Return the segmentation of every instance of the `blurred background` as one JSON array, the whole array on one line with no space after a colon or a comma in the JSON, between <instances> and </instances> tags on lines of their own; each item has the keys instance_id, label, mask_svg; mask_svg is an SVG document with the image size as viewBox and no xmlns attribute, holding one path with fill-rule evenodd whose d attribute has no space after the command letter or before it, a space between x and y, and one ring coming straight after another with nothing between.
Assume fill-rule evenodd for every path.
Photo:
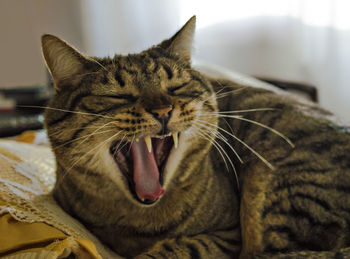
<instances>
[{"instance_id":1,"label":"blurred background","mask_svg":"<svg viewBox=\"0 0 350 259\"><path fill-rule=\"evenodd\" d=\"M350 125L350 0L344 0L214 0L24 0L0 0L0 135L16 134L16 130L33 123L31 128L40 127L42 120L41 111L37 109L15 109L15 104L36 105L44 105L51 93L48 81L48 75L42 59L40 47L40 36L45 33L54 34L66 40L88 55L97 56L111 56L115 53L124 54L138 52L155 44L172 35L193 15L197 15L197 27L193 58L196 63L211 64L230 70L281 83L286 82L317 87L319 104L335 113L342 123ZM4 127L9 129L1 131Z\"/></svg>"}]
</instances>

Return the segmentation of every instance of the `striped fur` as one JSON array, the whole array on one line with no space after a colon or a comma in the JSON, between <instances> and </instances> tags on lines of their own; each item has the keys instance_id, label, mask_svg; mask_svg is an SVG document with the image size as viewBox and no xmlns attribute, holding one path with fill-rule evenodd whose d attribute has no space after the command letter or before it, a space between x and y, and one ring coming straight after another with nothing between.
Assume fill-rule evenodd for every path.
<instances>
[{"instance_id":1,"label":"striped fur","mask_svg":"<svg viewBox=\"0 0 350 259\"><path fill-rule=\"evenodd\" d=\"M309 115L304 111L320 109L305 105L265 90L241 86L225 80L213 80L192 69L190 63L190 44L196 19L192 18L174 37L139 54L102 59L85 57L71 46L50 34L43 37L43 53L55 83L56 93L45 113L45 123L56 158L57 168L57 181L53 194L58 203L69 213L78 219L107 245L120 254L128 258L270 258L346 258L350 256L347 248L350 242L350 135L346 130L324 119ZM173 108L168 124L169 132L181 132L178 149L172 149L164 171L163 186L167 192L156 203L149 205L140 204L132 194L130 185L111 155L109 149L114 140L131 141L154 134L165 128L149 112L152 107L171 104ZM283 139L266 128L246 120L253 120L275 129L287 136L295 144L293 149ZM273 171L233 136L238 138L262 155L276 167ZM275 108L270 110L245 113L243 117L225 116L233 113L219 113L225 111L239 111L257 108ZM238 183L225 153L232 161L238 176ZM241 164L232 149L237 152L245 163Z\"/></svg>"},{"instance_id":2,"label":"striped fur","mask_svg":"<svg viewBox=\"0 0 350 259\"><path fill-rule=\"evenodd\" d=\"M290 138L294 144L294 148L290 147L278 136L266 129L238 119L226 119L231 128L236 135L261 154L276 167L274 171L265 166L245 148L237 143L231 143L245 162L239 169L240 178L242 186L241 197L241 209L240 213L242 233L242 249L241 258L252 258L254 254L258 258L346 258L350 257L349 249L342 249L350 246L350 131L327 120L308 116L307 110L318 110L321 115L325 112L317 107L300 104L294 101L265 90L246 87L221 101L219 110L238 110L262 107L277 108L273 111L249 113L245 118L257 121L278 130ZM216 85L217 90L230 83L223 81ZM223 128L228 129L226 122L221 122ZM237 86L232 89L241 88Z\"/></svg>"}]
</instances>

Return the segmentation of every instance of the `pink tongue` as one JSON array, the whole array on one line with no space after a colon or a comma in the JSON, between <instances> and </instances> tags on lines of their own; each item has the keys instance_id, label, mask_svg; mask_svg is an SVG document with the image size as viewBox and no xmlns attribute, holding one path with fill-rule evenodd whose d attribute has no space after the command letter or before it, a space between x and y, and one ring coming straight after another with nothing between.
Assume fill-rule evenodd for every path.
<instances>
[{"instance_id":1,"label":"pink tongue","mask_svg":"<svg viewBox=\"0 0 350 259\"><path fill-rule=\"evenodd\" d=\"M142 200L146 199L154 201L166 191L160 186L159 180L159 172L154 156L153 149L150 153L148 150L145 142L143 138L138 141L138 142L134 141L132 142L131 149L132 154L134 163L134 170L133 175L136 189L136 193L138 197Z\"/></svg>"}]
</instances>

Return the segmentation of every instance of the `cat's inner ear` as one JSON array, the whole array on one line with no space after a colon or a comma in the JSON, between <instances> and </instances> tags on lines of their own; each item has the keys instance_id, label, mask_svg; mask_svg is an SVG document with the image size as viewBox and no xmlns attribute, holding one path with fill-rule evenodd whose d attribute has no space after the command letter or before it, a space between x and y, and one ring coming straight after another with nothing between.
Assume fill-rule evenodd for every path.
<instances>
[{"instance_id":1,"label":"cat's inner ear","mask_svg":"<svg viewBox=\"0 0 350 259\"><path fill-rule=\"evenodd\" d=\"M190 62L191 56L192 46L194 35L196 24L196 16L192 16L187 22L173 37L166 41L162 42L160 46L168 50L172 53L177 55L182 59L187 61Z\"/></svg>"},{"instance_id":2,"label":"cat's inner ear","mask_svg":"<svg viewBox=\"0 0 350 259\"><path fill-rule=\"evenodd\" d=\"M52 76L54 83L56 92L60 90L60 84L62 81L71 79L75 75L79 74L83 72L86 66L85 65L90 62L89 58L85 57L77 50L64 41L53 35L46 34L41 37L42 45L42 50L45 61L48 68Z\"/></svg>"}]
</instances>

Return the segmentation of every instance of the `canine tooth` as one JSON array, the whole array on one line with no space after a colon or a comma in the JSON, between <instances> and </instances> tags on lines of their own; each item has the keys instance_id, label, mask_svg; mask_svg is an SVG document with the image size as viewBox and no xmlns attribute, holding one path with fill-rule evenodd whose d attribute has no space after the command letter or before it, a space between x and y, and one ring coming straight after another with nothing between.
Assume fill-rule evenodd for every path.
<instances>
[{"instance_id":1,"label":"canine tooth","mask_svg":"<svg viewBox=\"0 0 350 259\"><path fill-rule=\"evenodd\" d=\"M150 136L145 136L144 139L147 146L148 151L151 152L152 150L152 144Z\"/></svg>"},{"instance_id":2,"label":"canine tooth","mask_svg":"<svg viewBox=\"0 0 350 259\"><path fill-rule=\"evenodd\" d=\"M178 146L178 132L174 132L173 134L172 132L172 135L174 143L174 147L177 148Z\"/></svg>"}]
</instances>

